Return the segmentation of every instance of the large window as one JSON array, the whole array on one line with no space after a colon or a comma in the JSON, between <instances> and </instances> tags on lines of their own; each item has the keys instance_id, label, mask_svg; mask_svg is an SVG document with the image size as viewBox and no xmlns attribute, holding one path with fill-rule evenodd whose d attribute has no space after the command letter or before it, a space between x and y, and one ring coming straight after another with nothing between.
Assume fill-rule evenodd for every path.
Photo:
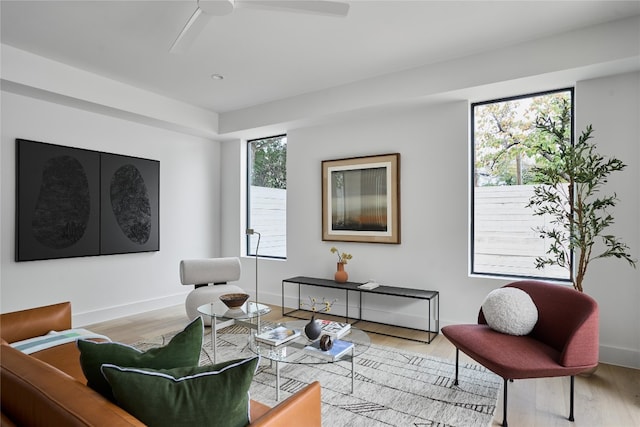
<instances>
[{"instance_id":1,"label":"large window","mask_svg":"<svg viewBox=\"0 0 640 427\"><path fill-rule=\"evenodd\" d=\"M542 269L536 268L535 259L546 255L549 243L540 237L535 228L549 226L549 218L533 214L533 208L527 206L537 182L532 170L535 166L542 166L555 160L541 154L541 146L551 144L550 139L535 126L538 117L557 117L564 105L573 109L573 89L533 94L472 104L471 110L472 132L472 174L471 273L482 275L569 280L569 270L556 266L547 266Z\"/></svg>"},{"instance_id":2,"label":"large window","mask_svg":"<svg viewBox=\"0 0 640 427\"><path fill-rule=\"evenodd\" d=\"M254 230L254 234L247 236L247 255L256 255L256 248L259 240L258 255L263 257L286 258L286 155L287 139L286 135L276 136L248 141L247 154L248 158L247 211L247 228Z\"/></svg>"}]
</instances>

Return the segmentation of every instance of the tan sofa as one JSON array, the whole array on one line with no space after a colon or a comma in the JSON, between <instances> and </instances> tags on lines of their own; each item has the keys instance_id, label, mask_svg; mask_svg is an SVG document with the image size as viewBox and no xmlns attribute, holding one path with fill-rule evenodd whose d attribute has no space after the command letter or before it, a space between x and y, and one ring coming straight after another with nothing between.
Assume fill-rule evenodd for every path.
<instances>
[{"instance_id":1,"label":"tan sofa","mask_svg":"<svg viewBox=\"0 0 640 427\"><path fill-rule=\"evenodd\" d=\"M0 335L2 339L0 359L1 426L142 426L140 421L87 386L79 361L79 352L75 343L65 344L28 355L10 347L9 343L43 335L52 330L65 330L71 328L71 304L67 302L4 314L0 314ZM294 426L302 423L306 426L321 426L320 386L317 381L272 408L251 400L251 426Z\"/></svg>"}]
</instances>

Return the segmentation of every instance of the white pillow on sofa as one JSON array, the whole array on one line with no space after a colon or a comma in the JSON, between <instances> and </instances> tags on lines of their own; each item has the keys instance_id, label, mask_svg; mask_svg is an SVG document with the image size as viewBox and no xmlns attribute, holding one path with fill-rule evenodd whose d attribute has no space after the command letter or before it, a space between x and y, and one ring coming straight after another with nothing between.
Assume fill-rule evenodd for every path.
<instances>
[{"instance_id":1,"label":"white pillow on sofa","mask_svg":"<svg viewBox=\"0 0 640 427\"><path fill-rule=\"evenodd\" d=\"M482 305L482 311L489 327L499 332L512 335L527 335L532 331L538 319L538 313L537 308L529 295L521 289L510 287L505 287L491 291L486 297Z\"/></svg>"}]
</instances>

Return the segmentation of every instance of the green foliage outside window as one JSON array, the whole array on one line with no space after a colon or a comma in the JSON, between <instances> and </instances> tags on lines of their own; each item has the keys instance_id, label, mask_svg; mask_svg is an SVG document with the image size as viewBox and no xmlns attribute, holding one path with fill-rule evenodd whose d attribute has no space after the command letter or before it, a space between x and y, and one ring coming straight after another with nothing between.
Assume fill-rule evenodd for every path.
<instances>
[{"instance_id":1,"label":"green foliage outside window","mask_svg":"<svg viewBox=\"0 0 640 427\"><path fill-rule=\"evenodd\" d=\"M282 189L286 189L286 135L251 141L249 145L251 152L251 159L250 184L255 186Z\"/></svg>"},{"instance_id":2,"label":"green foliage outside window","mask_svg":"<svg viewBox=\"0 0 640 427\"><path fill-rule=\"evenodd\" d=\"M547 147L555 143L548 135L536 127L536 118L542 116L556 115L562 110L564 103L570 102L571 96L570 90L477 105L474 110L475 186L512 185L523 185L535 183L535 176L532 172L532 168L545 166L554 161L553 157L543 155L539 147Z\"/></svg>"}]
</instances>

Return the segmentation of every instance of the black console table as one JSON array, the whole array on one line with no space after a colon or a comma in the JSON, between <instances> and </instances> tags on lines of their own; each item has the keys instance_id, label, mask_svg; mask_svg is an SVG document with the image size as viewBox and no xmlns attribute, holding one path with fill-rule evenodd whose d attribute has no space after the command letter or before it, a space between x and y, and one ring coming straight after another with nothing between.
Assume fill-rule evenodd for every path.
<instances>
[{"instance_id":1,"label":"black console table","mask_svg":"<svg viewBox=\"0 0 640 427\"><path fill-rule=\"evenodd\" d=\"M421 290L401 287L387 286L382 285L372 290L362 289L358 287L363 283L351 282L339 283L332 280L300 276L282 280L282 317L287 316L297 318L302 318L293 314L299 311L308 311L300 308L301 295L300 290L301 285L338 289L345 291L346 301L345 321L349 323L349 319L355 320L354 324L362 320L368 322L388 325L384 323L362 318L362 294L368 294L387 295L399 297L424 300L428 301L428 312L426 329L412 328L396 325L389 326L397 326L408 329L423 331L428 333L428 337L427 341L409 338L414 341L431 343L434 337L439 334L439 291ZM285 313L285 284L297 285L298 299L298 308ZM349 296L350 292L358 292L358 317L349 316ZM431 328L432 309L434 314L435 326L435 330ZM390 335L377 332L373 332L383 335Z\"/></svg>"}]
</instances>

